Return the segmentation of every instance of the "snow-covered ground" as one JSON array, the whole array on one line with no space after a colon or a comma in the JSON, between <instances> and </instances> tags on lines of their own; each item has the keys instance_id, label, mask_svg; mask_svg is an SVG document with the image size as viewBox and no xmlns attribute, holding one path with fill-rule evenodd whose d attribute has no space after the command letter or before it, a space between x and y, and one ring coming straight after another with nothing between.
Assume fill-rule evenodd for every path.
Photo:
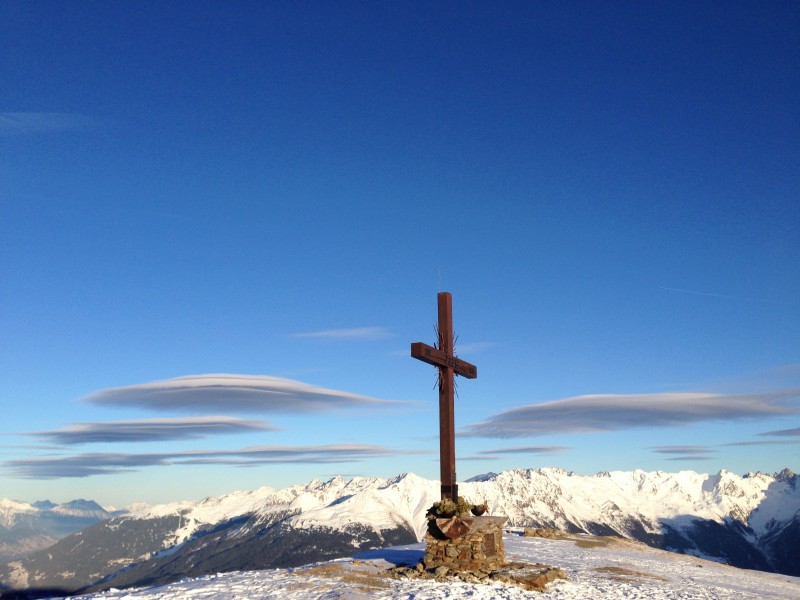
<instances>
[{"instance_id":1,"label":"snow-covered ground","mask_svg":"<svg viewBox=\"0 0 800 600\"><path fill-rule=\"evenodd\" d=\"M566 572L568 580L551 583L543 594L504 584L472 584L454 581L443 582L419 579L394 579L385 576L385 570L396 564L414 564L423 556L424 544L418 544L368 552L349 558L295 569L229 573L203 577L157 587L134 590L112 590L80 598L96 600L253 600L279 598L283 600L340 599L396 599L431 600L461 598L476 600L533 598L567 600L609 598L632 600L644 599L719 600L776 599L797 600L800 596L800 578L739 569L689 556L660 551L632 541L580 535L561 540L521 537L515 534L505 534L506 559L557 566Z\"/></svg>"}]
</instances>

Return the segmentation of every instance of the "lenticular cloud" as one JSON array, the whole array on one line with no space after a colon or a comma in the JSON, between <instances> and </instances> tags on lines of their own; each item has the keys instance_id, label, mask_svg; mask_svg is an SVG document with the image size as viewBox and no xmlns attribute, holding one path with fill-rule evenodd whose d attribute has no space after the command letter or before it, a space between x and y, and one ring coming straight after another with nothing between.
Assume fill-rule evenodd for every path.
<instances>
[{"instance_id":1,"label":"lenticular cloud","mask_svg":"<svg viewBox=\"0 0 800 600\"><path fill-rule=\"evenodd\" d=\"M172 465L204 465L209 464L245 467L261 464L328 464L360 462L364 460L394 455L425 453L420 451L401 451L382 446L362 444L336 444L316 446L259 446L230 450L196 450L180 452L131 454L123 453L87 453L65 456L43 456L5 461L0 466L16 477L30 479L82 478L97 475L110 475L148 467Z\"/></svg>"},{"instance_id":2,"label":"lenticular cloud","mask_svg":"<svg viewBox=\"0 0 800 600\"><path fill-rule=\"evenodd\" d=\"M73 424L60 430L34 432L29 434L56 444L71 445L94 443L119 443L165 441L184 439L199 439L213 435L241 433L256 431L275 431L277 428L263 422L224 416L195 416L176 418L161 418L105 422L85 422Z\"/></svg>"},{"instance_id":3,"label":"lenticular cloud","mask_svg":"<svg viewBox=\"0 0 800 600\"><path fill-rule=\"evenodd\" d=\"M226 411L307 413L341 408L364 407L377 407L402 404L398 401L382 400L342 391L324 388L288 379L264 375L206 374L180 377L161 381L100 390L84 398L87 402L104 405L133 406L163 411L181 410L186 411L222 410Z\"/></svg>"},{"instance_id":4,"label":"lenticular cloud","mask_svg":"<svg viewBox=\"0 0 800 600\"><path fill-rule=\"evenodd\" d=\"M621 430L631 428L677 426L700 421L726 421L758 417L776 417L797 414L800 397L800 389L794 388L772 392L741 394L720 394L685 392L619 395L585 395L509 409L491 416L482 422L467 426L460 435L482 437L512 438L561 433L583 433Z\"/></svg>"}]
</instances>

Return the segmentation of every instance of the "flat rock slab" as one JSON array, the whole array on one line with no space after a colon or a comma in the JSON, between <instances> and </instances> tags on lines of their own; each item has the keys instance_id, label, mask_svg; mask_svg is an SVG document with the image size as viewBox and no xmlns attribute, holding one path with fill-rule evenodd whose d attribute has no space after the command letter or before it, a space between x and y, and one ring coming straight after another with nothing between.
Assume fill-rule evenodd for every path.
<instances>
[{"instance_id":1,"label":"flat rock slab","mask_svg":"<svg viewBox=\"0 0 800 600\"><path fill-rule=\"evenodd\" d=\"M485 531L494 529L500 530L509 517L502 516L460 517L456 516L449 518L439 518L435 519L436 526L447 538L454 539L473 532Z\"/></svg>"},{"instance_id":2,"label":"flat rock slab","mask_svg":"<svg viewBox=\"0 0 800 600\"><path fill-rule=\"evenodd\" d=\"M515 584L529 591L544 591L547 584L558 579L566 580L567 576L562 569L548 565L520 563L515 562L506 564L503 568L497 571L493 572L490 576L492 580Z\"/></svg>"},{"instance_id":3,"label":"flat rock slab","mask_svg":"<svg viewBox=\"0 0 800 600\"><path fill-rule=\"evenodd\" d=\"M480 572L457 572L442 566L430 571L419 568L397 567L386 572L392 577L407 579L434 579L440 581L460 581L470 583L481 583L485 584L500 583L515 585L529 591L544 591L548 584L559 579L567 580L567 576L562 569L548 565L517 562L505 563L500 569L488 573Z\"/></svg>"}]
</instances>

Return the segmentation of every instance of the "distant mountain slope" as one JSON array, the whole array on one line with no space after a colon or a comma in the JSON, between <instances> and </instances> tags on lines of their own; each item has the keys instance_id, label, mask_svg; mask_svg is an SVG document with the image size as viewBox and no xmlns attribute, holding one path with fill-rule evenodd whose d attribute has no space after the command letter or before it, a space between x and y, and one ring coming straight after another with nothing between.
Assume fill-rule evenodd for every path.
<instances>
[{"instance_id":1,"label":"distant mountain slope","mask_svg":"<svg viewBox=\"0 0 800 600\"><path fill-rule=\"evenodd\" d=\"M353 550L407 543L422 539L426 510L438 496L438 482L406 474L390 480L363 478L316 481L280 490L264 488L204 500L158 506L98 524L66 538L49 549L0 566L0 584L7 589L95 590L173 581L182 577L236 570L288 567L351 554ZM777 475L752 474L743 477L724 471L712 476L687 471L676 473L634 471L582 476L555 469L506 471L461 484L461 493L471 500L488 502L492 513L508 515L510 526L554 527L565 531L619 536L645 542L649 545L704 557L737 566L800 575L800 488L797 476L787 471Z\"/></svg>"},{"instance_id":2,"label":"distant mountain slope","mask_svg":"<svg viewBox=\"0 0 800 600\"><path fill-rule=\"evenodd\" d=\"M10 560L50 546L60 539L98 522L115 516L93 501L83 500L76 500L59 505L46 500L31 504L0 498L0 560Z\"/></svg>"},{"instance_id":3,"label":"distant mountain slope","mask_svg":"<svg viewBox=\"0 0 800 600\"><path fill-rule=\"evenodd\" d=\"M799 542L797 531L800 526L800 488L797 475L788 470L776 475L751 474L741 477L726 471L710 476L688 471L673 473L636 471L603 473L593 476L580 476L557 469L508 471L482 481L462 485L462 493L488 502L494 512L509 515L511 525L531 525L602 535L611 534L642 541L655 547L712 558L735 566L800 575L800 554L790 546Z\"/></svg>"}]
</instances>

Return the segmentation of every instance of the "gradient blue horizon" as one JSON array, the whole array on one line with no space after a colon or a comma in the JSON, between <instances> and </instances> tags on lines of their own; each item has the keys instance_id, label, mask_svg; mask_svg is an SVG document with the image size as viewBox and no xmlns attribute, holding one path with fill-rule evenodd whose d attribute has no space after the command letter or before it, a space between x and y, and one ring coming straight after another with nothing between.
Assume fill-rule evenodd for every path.
<instances>
[{"instance_id":1,"label":"gradient blue horizon","mask_svg":"<svg viewBox=\"0 0 800 600\"><path fill-rule=\"evenodd\" d=\"M800 7L792 2L425 3L89 2L74 4L6 2L0 8L0 292L0 498L65 500L85 496L110 504L190 498L263 485L280 486L338 473L388 477L408 470L433 479L438 472L435 373L407 356L410 341L432 342L437 291L453 293L455 329L465 358L479 367L479 379L460 382L455 418L461 431L510 410L587 395L762 394L799 388L800 284ZM784 400L788 413L665 424L666 420L609 431L558 431L519 438L458 437L459 478L515 467L557 466L583 473L624 469L768 471L799 467L796 435L762 436L797 430L797 395ZM83 402L96 391L216 373L271 376L376 399L413 401L403 409L243 414L218 408L205 414L262 420L276 429L192 439L50 447L28 433L61 430L71 424L186 417L185 413ZM92 453L227 451L258 445L313 447L368 443L403 452L344 464L154 465L119 474L42 480L19 478L7 469L11 461ZM677 446L707 448L684 457L657 450ZM524 447L567 448L522 454Z\"/></svg>"}]
</instances>

